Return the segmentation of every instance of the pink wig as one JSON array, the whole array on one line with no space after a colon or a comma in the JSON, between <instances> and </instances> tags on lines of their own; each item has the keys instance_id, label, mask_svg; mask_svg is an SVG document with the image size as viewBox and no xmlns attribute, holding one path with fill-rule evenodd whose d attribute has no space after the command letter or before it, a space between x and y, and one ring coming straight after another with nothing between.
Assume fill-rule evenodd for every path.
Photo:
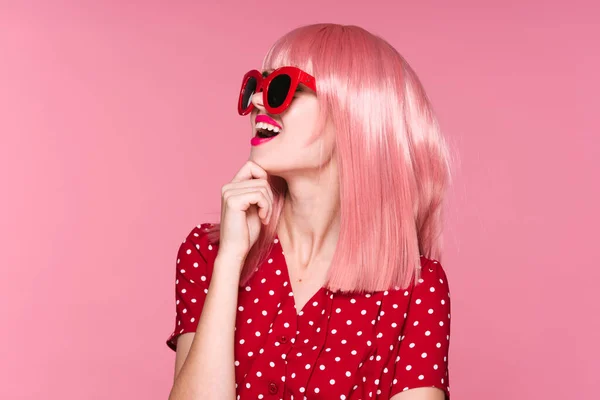
<instances>
[{"instance_id":1,"label":"pink wig","mask_svg":"<svg viewBox=\"0 0 600 400\"><path fill-rule=\"evenodd\" d=\"M326 287L333 291L379 291L408 286L419 277L420 255L441 261L442 211L444 194L450 182L450 155L423 87L416 74L401 55L386 41L359 27L333 24L315 24L295 29L278 40L265 57L263 69L272 69L287 65L298 67L315 76L321 112L320 126L315 133L315 139L321 134L326 118L330 119L336 135L336 154L340 177L340 235L329 272ZM275 211L269 226L264 227L257 242L248 254L241 278L241 285L245 285L267 256L273 243L287 185L280 177L270 177L275 196ZM217 241L217 225L213 236Z\"/></svg>"}]
</instances>

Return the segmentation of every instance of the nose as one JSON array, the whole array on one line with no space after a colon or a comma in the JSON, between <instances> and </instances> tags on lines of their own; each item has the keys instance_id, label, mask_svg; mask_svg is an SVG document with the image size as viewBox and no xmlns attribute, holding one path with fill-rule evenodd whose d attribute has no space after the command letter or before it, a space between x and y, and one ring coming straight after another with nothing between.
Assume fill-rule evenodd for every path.
<instances>
[{"instance_id":1,"label":"nose","mask_svg":"<svg viewBox=\"0 0 600 400\"><path fill-rule=\"evenodd\" d=\"M266 111L265 110L263 102L263 95L262 90L260 90L252 95L251 97L251 101L256 108L262 111Z\"/></svg>"}]
</instances>

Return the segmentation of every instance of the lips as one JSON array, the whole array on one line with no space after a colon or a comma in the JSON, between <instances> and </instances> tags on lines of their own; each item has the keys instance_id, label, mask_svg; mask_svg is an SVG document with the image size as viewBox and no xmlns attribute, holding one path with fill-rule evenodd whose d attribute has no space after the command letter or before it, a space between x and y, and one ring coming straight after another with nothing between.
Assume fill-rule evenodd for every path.
<instances>
[{"instance_id":1,"label":"lips","mask_svg":"<svg viewBox=\"0 0 600 400\"><path fill-rule=\"evenodd\" d=\"M272 138L278 135L281 131L281 126L275 121L271 118L266 115L257 115L255 122L256 133L255 137L263 139Z\"/></svg>"},{"instance_id":2,"label":"lips","mask_svg":"<svg viewBox=\"0 0 600 400\"><path fill-rule=\"evenodd\" d=\"M262 114L256 116L255 123L263 122L274 126L280 128L278 129L282 129L280 125L274 120L266 115Z\"/></svg>"}]
</instances>

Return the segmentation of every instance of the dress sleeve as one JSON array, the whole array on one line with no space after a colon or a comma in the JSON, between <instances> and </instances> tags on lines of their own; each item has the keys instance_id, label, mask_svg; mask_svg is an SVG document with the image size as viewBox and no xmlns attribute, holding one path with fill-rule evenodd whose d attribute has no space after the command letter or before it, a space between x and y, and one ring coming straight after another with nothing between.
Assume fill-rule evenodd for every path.
<instances>
[{"instance_id":1,"label":"dress sleeve","mask_svg":"<svg viewBox=\"0 0 600 400\"><path fill-rule=\"evenodd\" d=\"M448 357L450 334L450 305L449 288L445 272L438 261L427 260L422 264L421 277L413 289L408 307L403 334L400 339L398 356L394 374L394 379L390 396L406 390L422 387L433 387L438 388L445 392L446 399L450 399L449 388Z\"/></svg>"},{"instance_id":2,"label":"dress sleeve","mask_svg":"<svg viewBox=\"0 0 600 400\"><path fill-rule=\"evenodd\" d=\"M176 262L175 285L176 314L174 330L166 341L167 346L175 351L178 337L183 333L195 332L203 307L208 290L215 256L210 253L217 253L209 243L206 233L209 224L202 224L191 231L179 248Z\"/></svg>"}]
</instances>

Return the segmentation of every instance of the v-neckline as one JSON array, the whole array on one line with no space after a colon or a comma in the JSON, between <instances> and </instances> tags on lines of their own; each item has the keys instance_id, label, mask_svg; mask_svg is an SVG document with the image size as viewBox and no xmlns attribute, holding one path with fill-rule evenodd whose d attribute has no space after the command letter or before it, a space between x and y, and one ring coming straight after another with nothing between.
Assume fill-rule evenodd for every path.
<instances>
[{"instance_id":1,"label":"v-neckline","mask_svg":"<svg viewBox=\"0 0 600 400\"><path fill-rule=\"evenodd\" d=\"M298 310L294 293L294 291L287 261L279 236L275 233L275 239L278 242L276 243L281 251L281 255L283 262L285 268L283 268L285 273L284 278L290 287L290 291L293 304L296 315L297 318L302 316L306 314L305 309L307 305L312 303L326 288L322 286L309 298L303 306L301 310Z\"/></svg>"}]
</instances>

